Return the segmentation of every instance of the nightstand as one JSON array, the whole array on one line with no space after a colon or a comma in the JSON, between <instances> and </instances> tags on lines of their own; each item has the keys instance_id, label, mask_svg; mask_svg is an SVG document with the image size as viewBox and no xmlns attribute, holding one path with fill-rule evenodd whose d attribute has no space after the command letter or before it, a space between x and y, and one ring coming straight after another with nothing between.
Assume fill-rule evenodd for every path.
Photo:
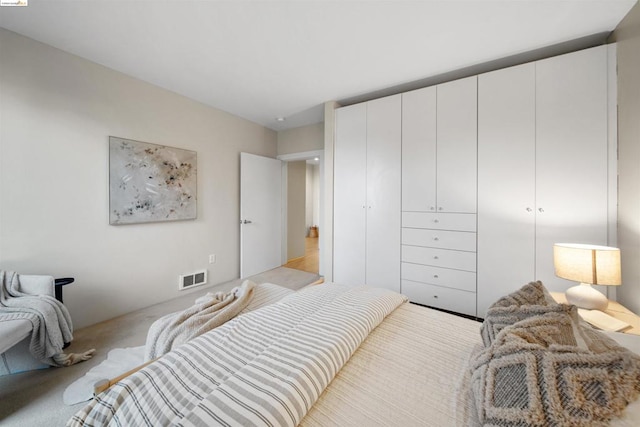
<instances>
[{"instance_id":1,"label":"nightstand","mask_svg":"<svg viewBox=\"0 0 640 427\"><path fill-rule=\"evenodd\" d=\"M640 335L640 317L629 310L617 302L609 300L608 306L604 313L608 314L608 315L625 322L632 326L621 331L620 332L637 335ZM559 303L567 304L565 294L561 292L549 292L555 301Z\"/></svg>"}]
</instances>

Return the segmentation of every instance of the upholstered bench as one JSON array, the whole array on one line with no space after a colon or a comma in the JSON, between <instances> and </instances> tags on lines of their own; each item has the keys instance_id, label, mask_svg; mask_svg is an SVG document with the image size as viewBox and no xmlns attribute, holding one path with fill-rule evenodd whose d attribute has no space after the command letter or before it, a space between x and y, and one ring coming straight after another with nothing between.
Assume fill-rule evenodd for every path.
<instances>
[{"instance_id":1,"label":"upholstered bench","mask_svg":"<svg viewBox=\"0 0 640 427\"><path fill-rule=\"evenodd\" d=\"M18 319L14 320L0 320L0 375L6 375L29 370L45 368L49 366L40 362L32 357L29 351L29 345L32 328L31 322L23 319ZM20 291L32 295L44 295L55 296L55 282L53 276L29 275L24 275L20 274Z\"/></svg>"}]
</instances>

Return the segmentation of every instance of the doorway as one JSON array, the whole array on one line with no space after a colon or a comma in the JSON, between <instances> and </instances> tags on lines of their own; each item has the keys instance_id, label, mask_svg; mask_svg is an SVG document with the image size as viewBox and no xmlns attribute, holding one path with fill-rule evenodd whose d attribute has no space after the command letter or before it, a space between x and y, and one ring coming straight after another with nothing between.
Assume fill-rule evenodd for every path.
<instances>
[{"instance_id":1,"label":"doorway","mask_svg":"<svg viewBox=\"0 0 640 427\"><path fill-rule=\"evenodd\" d=\"M283 220L282 227L283 233L282 258L284 267L295 269L322 275L321 249L324 243L322 234L319 226L322 222L322 198L324 169L322 158L323 151L313 151L279 156L278 159L283 161L282 179L283 183Z\"/></svg>"}]
</instances>

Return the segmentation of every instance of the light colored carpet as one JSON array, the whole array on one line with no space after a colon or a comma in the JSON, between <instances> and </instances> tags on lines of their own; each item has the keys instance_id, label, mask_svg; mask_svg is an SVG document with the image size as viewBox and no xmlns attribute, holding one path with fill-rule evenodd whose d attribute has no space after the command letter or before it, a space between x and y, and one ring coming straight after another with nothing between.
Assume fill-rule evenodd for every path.
<instances>
[{"instance_id":1,"label":"light colored carpet","mask_svg":"<svg viewBox=\"0 0 640 427\"><path fill-rule=\"evenodd\" d=\"M90 348L96 348L96 354L91 360L66 368L51 368L0 377L0 425L9 427L40 426L64 426L69 418L81 408L83 404L70 406L64 405L62 398L65 388L92 368L102 362L111 349L144 345L148 329L154 321L165 314L184 309L192 305L195 299L209 292L227 291L241 284L241 279L210 287L205 287L201 290L187 295L75 331L73 344L65 351L77 352ZM283 267L279 267L249 278L256 283L270 282L295 290L299 289L320 279L319 275Z\"/></svg>"}]
</instances>

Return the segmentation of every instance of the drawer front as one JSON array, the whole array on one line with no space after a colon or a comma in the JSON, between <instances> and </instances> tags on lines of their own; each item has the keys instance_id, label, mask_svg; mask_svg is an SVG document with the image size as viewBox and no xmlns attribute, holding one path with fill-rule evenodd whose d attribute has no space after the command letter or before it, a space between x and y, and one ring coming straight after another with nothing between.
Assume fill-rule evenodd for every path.
<instances>
[{"instance_id":1,"label":"drawer front","mask_svg":"<svg viewBox=\"0 0 640 427\"><path fill-rule=\"evenodd\" d=\"M442 249L414 246L402 245L402 261L410 263L428 265L437 267L452 268L474 272L476 271L476 252L471 252Z\"/></svg>"},{"instance_id":2,"label":"drawer front","mask_svg":"<svg viewBox=\"0 0 640 427\"><path fill-rule=\"evenodd\" d=\"M476 273L472 272L408 263L402 262L401 278L408 280L430 284L449 288L453 288L470 292L476 292Z\"/></svg>"},{"instance_id":3,"label":"drawer front","mask_svg":"<svg viewBox=\"0 0 640 427\"><path fill-rule=\"evenodd\" d=\"M447 288L406 280L402 280L401 285L401 292L409 298L409 300L416 303L464 314L472 316L476 316L476 293Z\"/></svg>"},{"instance_id":4,"label":"drawer front","mask_svg":"<svg viewBox=\"0 0 640 427\"><path fill-rule=\"evenodd\" d=\"M412 212L402 212L402 227L413 228L421 228L446 230L476 232L476 214L446 213Z\"/></svg>"},{"instance_id":5,"label":"drawer front","mask_svg":"<svg viewBox=\"0 0 640 427\"><path fill-rule=\"evenodd\" d=\"M402 244L407 245L428 247L446 249L460 250L474 252L476 251L476 233L426 229L406 228L402 228Z\"/></svg>"}]
</instances>

